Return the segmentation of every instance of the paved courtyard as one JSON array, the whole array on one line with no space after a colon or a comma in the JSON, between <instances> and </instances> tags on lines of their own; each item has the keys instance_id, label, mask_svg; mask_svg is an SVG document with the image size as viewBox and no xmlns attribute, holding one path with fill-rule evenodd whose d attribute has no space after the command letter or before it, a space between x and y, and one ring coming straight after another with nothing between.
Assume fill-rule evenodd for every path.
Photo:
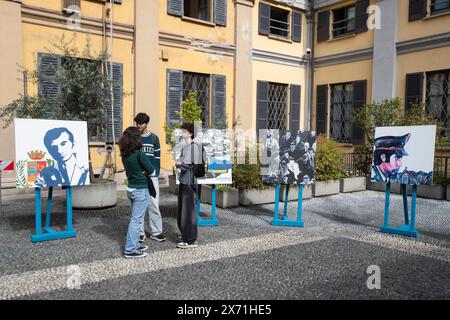
<instances>
[{"instance_id":1,"label":"paved courtyard","mask_svg":"<svg viewBox=\"0 0 450 320\"><path fill-rule=\"evenodd\" d=\"M0 299L450 299L450 202L421 199L417 201L417 228L422 235L417 239L382 234L377 231L383 222L384 194L372 191L309 199L303 202L305 228L274 227L269 224L273 216L273 205L218 210L219 227L202 227L199 231L199 247L193 250L180 250L175 247L175 239L178 233L176 225L177 196L165 193L161 197L161 208L167 242L158 243L148 239L149 255L144 259L132 261L121 258L128 223L130 207L124 193L120 193L118 207L100 211L74 211L74 226L78 234L77 238L32 244L30 238L34 228L34 199L11 200L4 202L0 219ZM372 265L379 266L381 274L380 289L369 290L367 286L367 268ZM394 194L391 201L392 224L399 224L403 216L402 198ZM64 207L61 197L54 205L53 225L64 225ZM289 216L294 217L296 210L296 202L289 202ZM202 204L202 212L209 213L212 207ZM80 289L72 289L74 282Z\"/></svg>"}]
</instances>

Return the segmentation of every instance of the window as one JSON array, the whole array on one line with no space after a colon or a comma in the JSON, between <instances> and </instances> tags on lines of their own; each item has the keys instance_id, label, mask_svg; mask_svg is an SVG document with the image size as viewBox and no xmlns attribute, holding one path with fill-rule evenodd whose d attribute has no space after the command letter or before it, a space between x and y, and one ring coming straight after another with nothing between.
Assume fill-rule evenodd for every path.
<instances>
[{"instance_id":1,"label":"window","mask_svg":"<svg viewBox=\"0 0 450 320\"><path fill-rule=\"evenodd\" d=\"M201 107L202 111L202 123L203 127L209 127L209 121L210 99L210 75L197 73L183 72L183 100L188 99L190 91L195 91L197 94L197 105Z\"/></svg>"},{"instance_id":2,"label":"window","mask_svg":"<svg viewBox=\"0 0 450 320\"><path fill-rule=\"evenodd\" d=\"M445 11L450 10L450 0L431 0L430 9L431 14L439 13Z\"/></svg>"},{"instance_id":3,"label":"window","mask_svg":"<svg viewBox=\"0 0 450 320\"><path fill-rule=\"evenodd\" d=\"M331 85L331 102L330 125L330 133L331 137L342 143L352 143L352 126L353 100L353 83L346 83L344 84Z\"/></svg>"},{"instance_id":4,"label":"window","mask_svg":"<svg viewBox=\"0 0 450 320\"><path fill-rule=\"evenodd\" d=\"M184 16L196 19L207 21L211 21L211 0L184 0L184 8L183 6L184 12Z\"/></svg>"},{"instance_id":5,"label":"window","mask_svg":"<svg viewBox=\"0 0 450 320\"><path fill-rule=\"evenodd\" d=\"M350 6L352 7L341 8L333 11L333 37L338 37L346 34L355 32L355 6Z\"/></svg>"},{"instance_id":6,"label":"window","mask_svg":"<svg viewBox=\"0 0 450 320\"><path fill-rule=\"evenodd\" d=\"M287 102L288 92L288 85L284 84L274 83L269 82L268 87L268 129L276 129L283 130L287 129L287 108L288 100Z\"/></svg>"},{"instance_id":7,"label":"window","mask_svg":"<svg viewBox=\"0 0 450 320\"><path fill-rule=\"evenodd\" d=\"M270 11L270 34L273 35L288 38L289 34L289 11L284 10L271 6Z\"/></svg>"},{"instance_id":8,"label":"window","mask_svg":"<svg viewBox=\"0 0 450 320\"><path fill-rule=\"evenodd\" d=\"M449 111L450 101L450 70L445 71L431 72L426 74L427 83L426 90L426 107L427 111L431 116L435 117L440 121L441 121L445 128L445 132L440 133L450 138L450 115Z\"/></svg>"}]
</instances>

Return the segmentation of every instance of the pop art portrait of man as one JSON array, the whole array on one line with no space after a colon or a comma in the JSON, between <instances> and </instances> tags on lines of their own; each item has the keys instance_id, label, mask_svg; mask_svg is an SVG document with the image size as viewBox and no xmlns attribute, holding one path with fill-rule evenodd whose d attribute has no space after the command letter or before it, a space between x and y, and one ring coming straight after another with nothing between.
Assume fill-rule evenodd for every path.
<instances>
[{"instance_id":1,"label":"pop art portrait of man","mask_svg":"<svg viewBox=\"0 0 450 320\"><path fill-rule=\"evenodd\" d=\"M85 185L87 181L89 170L77 157L75 149L74 150L75 144L74 136L71 131L63 127L48 130L44 137L44 144L48 152L55 161L53 165L47 167L42 170L36 180L34 186L39 188L53 186Z\"/></svg>"}]
</instances>

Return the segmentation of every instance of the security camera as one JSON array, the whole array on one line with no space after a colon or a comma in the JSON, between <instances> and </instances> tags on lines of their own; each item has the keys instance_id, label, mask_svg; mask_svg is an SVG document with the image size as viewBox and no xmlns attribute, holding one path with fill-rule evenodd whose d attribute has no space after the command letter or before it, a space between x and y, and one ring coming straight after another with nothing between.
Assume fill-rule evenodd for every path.
<instances>
[{"instance_id":1,"label":"security camera","mask_svg":"<svg viewBox=\"0 0 450 320\"><path fill-rule=\"evenodd\" d=\"M309 48L306 49L306 54L309 55L311 54L312 50Z\"/></svg>"}]
</instances>

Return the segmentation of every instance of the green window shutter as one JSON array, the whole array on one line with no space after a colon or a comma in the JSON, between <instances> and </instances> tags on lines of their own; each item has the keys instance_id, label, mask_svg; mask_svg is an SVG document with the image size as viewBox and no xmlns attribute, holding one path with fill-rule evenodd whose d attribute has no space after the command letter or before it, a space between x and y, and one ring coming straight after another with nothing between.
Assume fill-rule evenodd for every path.
<instances>
[{"instance_id":1,"label":"green window shutter","mask_svg":"<svg viewBox=\"0 0 450 320\"><path fill-rule=\"evenodd\" d=\"M226 26L227 22L227 0L214 0L214 21L216 25L225 26Z\"/></svg>"},{"instance_id":2,"label":"green window shutter","mask_svg":"<svg viewBox=\"0 0 450 320\"><path fill-rule=\"evenodd\" d=\"M264 81L257 81L257 108L256 117L257 115L256 124L257 136L259 136L259 129L263 130L268 129L268 82Z\"/></svg>"},{"instance_id":3,"label":"green window shutter","mask_svg":"<svg viewBox=\"0 0 450 320\"><path fill-rule=\"evenodd\" d=\"M367 86L367 80L357 81L353 82L353 106L352 115L355 110L364 108L366 104ZM361 127L356 125L357 124L352 123L352 144L363 144L365 135L364 131Z\"/></svg>"},{"instance_id":4,"label":"green window shutter","mask_svg":"<svg viewBox=\"0 0 450 320\"><path fill-rule=\"evenodd\" d=\"M318 134L327 134L327 129L328 107L328 85L317 85L316 96L317 94L316 101L316 130Z\"/></svg>"},{"instance_id":5,"label":"green window shutter","mask_svg":"<svg viewBox=\"0 0 450 320\"><path fill-rule=\"evenodd\" d=\"M38 71L39 75L38 88L38 94L43 97L51 99L58 99L60 92L60 86L56 83L55 78L58 70L61 66L61 57L57 55L44 53L38 53Z\"/></svg>"},{"instance_id":6,"label":"green window shutter","mask_svg":"<svg viewBox=\"0 0 450 320\"><path fill-rule=\"evenodd\" d=\"M368 0L357 0L355 6L355 32L358 33L365 32L368 30L367 25L368 16L367 9L370 5L370 1Z\"/></svg>"},{"instance_id":7,"label":"green window shutter","mask_svg":"<svg viewBox=\"0 0 450 320\"><path fill-rule=\"evenodd\" d=\"M264 35L269 35L270 31L270 5L260 2L259 5L259 34Z\"/></svg>"},{"instance_id":8,"label":"green window shutter","mask_svg":"<svg viewBox=\"0 0 450 320\"><path fill-rule=\"evenodd\" d=\"M425 17L427 13L427 0L409 0L409 22L419 20Z\"/></svg>"},{"instance_id":9,"label":"green window shutter","mask_svg":"<svg viewBox=\"0 0 450 320\"><path fill-rule=\"evenodd\" d=\"M106 114L107 118L106 133L106 143L112 143L113 141L112 131L113 132L112 124L114 120L114 134L115 142L117 143L122 133L123 129L123 65L120 63L113 63L112 67L113 71L112 74L113 88L114 106L113 104L114 117L112 117L112 113L111 106L108 106ZM108 73L110 70L110 62L107 63Z\"/></svg>"},{"instance_id":10,"label":"green window shutter","mask_svg":"<svg viewBox=\"0 0 450 320\"><path fill-rule=\"evenodd\" d=\"M178 16L182 16L183 12L183 0L167 0L167 13L170 15Z\"/></svg>"},{"instance_id":11,"label":"green window shutter","mask_svg":"<svg viewBox=\"0 0 450 320\"><path fill-rule=\"evenodd\" d=\"M301 110L301 86L299 85L293 85L292 83L290 90L290 117L289 121L290 121L289 129L292 130L300 130Z\"/></svg>"},{"instance_id":12,"label":"green window shutter","mask_svg":"<svg viewBox=\"0 0 450 320\"><path fill-rule=\"evenodd\" d=\"M213 128L226 129L226 116L227 118L226 109L226 77L222 75L212 75L212 102L211 123Z\"/></svg>"},{"instance_id":13,"label":"green window shutter","mask_svg":"<svg viewBox=\"0 0 450 320\"><path fill-rule=\"evenodd\" d=\"M329 29L330 15L330 11L323 11L325 12L320 12L318 13L317 34L317 42L321 42L329 40L329 35L330 31Z\"/></svg>"},{"instance_id":14,"label":"green window shutter","mask_svg":"<svg viewBox=\"0 0 450 320\"><path fill-rule=\"evenodd\" d=\"M181 117L176 113L181 111L182 98L183 90L183 72L179 70L168 69L167 72L166 110L166 121L167 125L171 126L174 122L181 121Z\"/></svg>"},{"instance_id":15,"label":"green window shutter","mask_svg":"<svg viewBox=\"0 0 450 320\"><path fill-rule=\"evenodd\" d=\"M413 73L406 75L406 87L405 94L406 92L405 101L405 109L408 110L412 107L413 104L421 104L423 99L423 85L424 73Z\"/></svg>"},{"instance_id":16,"label":"green window shutter","mask_svg":"<svg viewBox=\"0 0 450 320\"><path fill-rule=\"evenodd\" d=\"M292 37L292 41L297 42L301 42L302 22L302 13L300 12L293 11L292 14L292 32L291 30Z\"/></svg>"}]
</instances>

